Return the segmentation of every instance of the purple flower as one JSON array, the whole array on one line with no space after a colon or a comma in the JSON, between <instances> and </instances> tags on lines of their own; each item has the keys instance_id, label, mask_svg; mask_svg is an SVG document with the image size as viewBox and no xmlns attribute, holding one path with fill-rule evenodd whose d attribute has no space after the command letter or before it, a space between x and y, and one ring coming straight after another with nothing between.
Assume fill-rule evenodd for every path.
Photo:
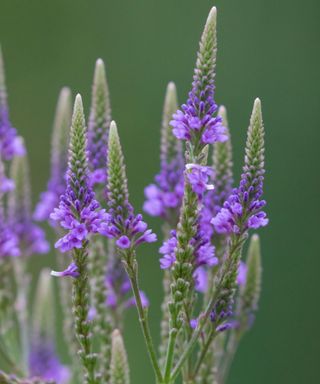
<instances>
[{"instance_id":1,"label":"purple flower","mask_svg":"<svg viewBox=\"0 0 320 384\"><path fill-rule=\"evenodd\" d=\"M145 188L145 194L146 200L143 207L144 211L153 216L159 216L166 220L170 220L173 214L178 212L179 207L181 206L184 186L183 167L183 161L181 155L168 164L163 162L162 164L160 173L155 177L155 184L151 184Z\"/></svg>"},{"instance_id":2,"label":"purple flower","mask_svg":"<svg viewBox=\"0 0 320 384\"><path fill-rule=\"evenodd\" d=\"M15 156L25 156L25 148L21 139L17 136L17 132L15 128L13 128L10 122L7 107L1 104L0 100L0 156L5 160L11 160Z\"/></svg>"},{"instance_id":3,"label":"purple flower","mask_svg":"<svg viewBox=\"0 0 320 384\"><path fill-rule=\"evenodd\" d=\"M214 100L214 90L215 44L212 40L213 36L208 33L206 30L202 36L195 70L194 71L192 86L187 102L173 115L173 119L170 123L173 128L173 134L179 139L194 142L200 140L204 144L212 143L226 140L225 130L222 124L222 120L220 116L214 116L217 111L217 106Z\"/></svg>"},{"instance_id":4,"label":"purple flower","mask_svg":"<svg viewBox=\"0 0 320 384\"><path fill-rule=\"evenodd\" d=\"M126 249L130 247L135 247L143 243L148 243L155 242L157 239L156 235L149 229L147 229L147 224L142 219L142 214L134 215L133 208L127 201L125 210L120 206L115 210L111 207L108 212L108 221L102 224L99 230L99 233L107 237L116 239L117 246L121 249Z\"/></svg>"},{"instance_id":5,"label":"purple flower","mask_svg":"<svg viewBox=\"0 0 320 384\"><path fill-rule=\"evenodd\" d=\"M206 190L213 190L214 188L213 184L209 184L209 180L211 176L212 178L213 172L212 168L207 166L203 166L196 164L186 164L187 173L187 177L189 182L191 185L193 191L201 198Z\"/></svg>"},{"instance_id":6,"label":"purple flower","mask_svg":"<svg viewBox=\"0 0 320 384\"><path fill-rule=\"evenodd\" d=\"M62 365L56 353L54 346L52 342L44 338L40 338L40 339L32 343L31 349L29 357L29 367L30 377L38 377L44 380L52 380L59 384L65 384L69 382L71 376L69 370L66 366Z\"/></svg>"},{"instance_id":7,"label":"purple flower","mask_svg":"<svg viewBox=\"0 0 320 384\"><path fill-rule=\"evenodd\" d=\"M125 249L129 248L131 243L128 237L126 236L121 236L116 242L117 246L120 248Z\"/></svg>"},{"instance_id":8,"label":"purple flower","mask_svg":"<svg viewBox=\"0 0 320 384\"><path fill-rule=\"evenodd\" d=\"M100 209L100 204L94 198L94 193L89 185L87 171L86 169L78 170L82 175L79 181L76 175L69 168L67 178L67 188L65 192L60 198L59 207L54 209L50 216L51 219L60 223L63 228L68 230L68 233L56 242L55 247L60 249L61 252L67 252L76 248L82 248L85 241L87 241L89 234L94 234L101 231L105 223L109 220L109 216L104 209Z\"/></svg>"},{"instance_id":9,"label":"purple flower","mask_svg":"<svg viewBox=\"0 0 320 384\"><path fill-rule=\"evenodd\" d=\"M194 256L195 254L194 265L195 269L201 266L207 266L211 267L217 265L218 261L214 254L215 250L213 245L209 241L209 240L201 236L201 235L198 231L198 235L191 240L190 244L194 249ZM164 243L158 251L163 255L160 260L160 265L162 269L167 269L172 267L176 260L175 252L177 245L176 231L171 231L171 237L167 240Z\"/></svg>"},{"instance_id":10,"label":"purple flower","mask_svg":"<svg viewBox=\"0 0 320 384\"><path fill-rule=\"evenodd\" d=\"M15 186L14 181L8 178L3 175L4 176L0 177L0 193L6 193L13 190Z\"/></svg>"},{"instance_id":11,"label":"purple flower","mask_svg":"<svg viewBox=\"0 0 320 384\"><path fill-rule=\"evenodd\" d=\"M213 227L217 233L235 233L240 234L251 228L256 229L269 223L265 212L261 211L266 204L261 198L263 193L264 169L264 130L262 121L261 106L260 100L256 98L249 126L248 132L246 148L245 162L239 187L235 189L224 204L222 209L212 220Z\"/></svg>"},{"instance_id":12,"label":"purple flower","mask_svg":"<svg viewBox=\"0 0 320 384\"><path fill-rule=\"evenodd\" d=\"M63 271L59 272L55 271L51 271L51 275L57 277L62 277L69 276L75 278L79 277L80 275L78 271L78 268L74 262L73 262Z\"/></svg>"},{"instance_id":13,"label":"purple flower","mask_svg":"<svg viewBox=\"0 0 320 384\"><path fill-rule=\"evenodd\" d=\"M247 264L242 261L241 260L238 268L237 281L237 282L239 286L244 286L246 282L247 270Z\"/></svg>"},{"instance_id":14,"label":"purple flower","mask_svg":"<svg viewBox=\"0 0 320 384\"><path fill-rule=\"evenodd\" d=\"M197 268L193 274L194 279L195 283L195 287L198 292L204 293L207 291L208 287L208 274L207 270L203 267L202 268L201 266Z\"/></svg>"}]
</instances>

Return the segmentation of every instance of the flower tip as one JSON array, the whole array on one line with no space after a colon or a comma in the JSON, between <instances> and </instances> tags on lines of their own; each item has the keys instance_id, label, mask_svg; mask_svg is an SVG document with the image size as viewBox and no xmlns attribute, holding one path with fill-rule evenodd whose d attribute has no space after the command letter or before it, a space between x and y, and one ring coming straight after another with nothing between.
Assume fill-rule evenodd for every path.
<instances>
[{"instance_id":1,"label":"flower tip","mask_svg":"<svg viewBox=\"0 0 320 384\"><path fill-rule=\"evenodd\" d=\"M211 24L215 25L217 16L217 8L214 6L213 6L210 11L208 16L206 25L210 25Z\"/></svg>"},{"instance_id":2,"label":"flower tip","mask_svg":"<svg viewBox=\"0 0 320 384\"><path fill-rule=\"evenodd\" d=\"M78 93L76 96L74 105L74 109L75 111L79 109L81 109L82 111L83 107L82 98L80 94Z\"/></svg>"},{"instance_id":3,"label":"flower tip","mask_svg":"<svg viewBox=\"0 0 320 384\"><path fill-rule=\"evenodd\" d=\"M100 58L99 57L96 61L96 68L99 68L104 67L104 61Z\"/></svg>"},{"instance_id":4,"label":"flower tip","mask_svg":"<svg viewBox=\"0 0 320 384\"><path fill-rule=\"evenodd\" d=\"M113 120L112 119L110 126L110 137L115 136L117 136L118 135L117 126L116 122Z\"/></svg>"}]
</instances>

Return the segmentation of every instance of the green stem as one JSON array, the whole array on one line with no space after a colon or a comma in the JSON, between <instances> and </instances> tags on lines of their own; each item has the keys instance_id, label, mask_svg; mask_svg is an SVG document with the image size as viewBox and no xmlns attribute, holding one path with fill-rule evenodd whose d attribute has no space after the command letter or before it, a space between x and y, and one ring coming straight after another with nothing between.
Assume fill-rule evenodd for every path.
<instances>
[{"instance_id":1,"label":"green stem","mask_svg":"<svg viewBox=\"0 0 320 384\"><path fill-rule=\"evenodd\" d=\"M230 334L230 336L228 340L225 353L221 366L219 370L219 377L221 381L221 383L224 383L227 378L234 356L238 346L241 335L237 334L237 330L232 330Z\"/></svg>"},{"instance_id":2,"label":"green stem","mask_svg":"<svg viewBox=\"0 0 320 384\"><path fill-rule=\"evenodd\" d=\"M29 277L25 270L25 261L20 258L14 258L14 263L13 261L16 282L17 290L16 304L17 306L17 319L19 328L19 332L22 354L22 362L25 372L28 372L29 348L29 341L28 318L26 306L27 306L28 296Z\"/></svg>"},{"instance_id":3,"label":"green stem","mask_svg":"<svg viewBox=\"0 0 320 384\"><path fill-rule=\"evenodd\" d=\"M170 380L171 370L172 368L174 356L175 349L175 345L177 334L177 330L173 328L170 332L168 346L166 361L165 365L164 382L169 384Z\"/></svg>"},{"instance_id":4,"label":"green stem","mask_svg":"<svg viewBox=\"0 0 320 384\"><path fill-rule=\"evenodd\" d=\"M161 383L163 382L162 374L158 363L156 354L152 339L147 316L147 310L144 309L142 304L138 282L136 268L137 267L131 264L136 262L132 259L132 255L129 255L127 261L126 268L131 284L132 289L135 299L141 327L144 336L145 342L147 349L154 371L156 377L158 382Z\"/></svg>"},{"instance_id":5,"label":"green stem","mask_svg":"<svg viewBox=\"0 0 320 384\"><path fill-rule=\"evenodd\" d=\"M230 247L230 251L228 257L226 261L225 267L219 279L219 283L217 284L217 288L214 292L206 307L205 312L201 315L198 326L195 330L190 340L184 350L180 358L172 372L171 376L171 380L175 380L179 373L183 365L189 356L196 344L209 317L211 312L214 307L219 296L220 290L221 289L225 274L227 273L235 259L239 258L240 256L243 240L241 236L234 238Z\"/></svg>"},{"instance_id":6,"label":"green stem","mask_svg":"<svg viewBox=\"0 0 320 384\"><path fill-rule=\"evenodd\" d=\"M92 324L88 321L89 303L89 287L87 269L87 251L88 243L85 243L82 249L75 249L73 252L73 258L78 268L79 276L78 278L73 279L73 309L76 335L80 346L79 356L85 373L85 383L92 384L97 384L99 380L96 380L95 373L96 362L97 360L96 356L92 351L92 338L91 334L92 330Z\"/></svg>"},{"instance_id":7,"label":"green stem","mask_svg":"<svg viewBox=\"0 0 320 384\"><path fill-rule=\"evenodd\" d=\"M210 346L214 339L217 334L215 328L212 328L209 334L208 338L203 347L199 358L196 364L192 377L193 378L195 379L201 367L201 366Z\"/></svg>"}]
</instances>

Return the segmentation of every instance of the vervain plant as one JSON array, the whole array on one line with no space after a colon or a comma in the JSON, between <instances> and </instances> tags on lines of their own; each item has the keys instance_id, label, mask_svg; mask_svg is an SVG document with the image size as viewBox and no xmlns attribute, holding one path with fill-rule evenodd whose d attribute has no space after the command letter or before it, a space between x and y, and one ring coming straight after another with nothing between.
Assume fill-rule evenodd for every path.
<instances>
[{"instance_id":1,"label":"vervain plant","mask_svg":"<svg viewBox=\"0 0 320 384\"><path fill-rule=\"evenodd\" d=\"M157 384L172 384L181 380L186 384L225 383L239 342L253 324L258 305L261 286L261 260L259 236L250 232L268 224L268 219L263 209L266 203L262 198L264 177L264 131L260 99L255 99L249 124L241 179L234 187L231 136L225 107L217 105L215 99L215 80L217 45L216 27L217 11L212 7L201 37L192 84L186 103L179 108L176 87L171 81L166 90L161 128L160 171L146 188L143 209L149 215L158 217L163 224L160 267L163 271L163 294L160 346L155 346L148 322L149 300L139 285L138 257L140 245L157 241L157 237L130 203L125 163L117 126L111 116L110 96L103 60L97 60L94 74L90 114L87 128L81 95L76 95L72 114L71 91L63 87L58 99L52 139L51 173L47 187L34 210L31 205L29 172L24 142L10 122L2 56L0 51L0 343L0 383L51 383L130 384L128 359L122 335L126 311L131 307L136 307L143 337ZM48 252L49 248L44 232L34 221L49 223L54 233L58 271L51 271L51 275L59 278L59 296L70 364L62 364L57 351L54 316L55 304L53 281L48 270L41 271L35 296L30 298L29 258L34 254ZM246 258L245 244L250 240Z\"/></svg>"}]
</instances>

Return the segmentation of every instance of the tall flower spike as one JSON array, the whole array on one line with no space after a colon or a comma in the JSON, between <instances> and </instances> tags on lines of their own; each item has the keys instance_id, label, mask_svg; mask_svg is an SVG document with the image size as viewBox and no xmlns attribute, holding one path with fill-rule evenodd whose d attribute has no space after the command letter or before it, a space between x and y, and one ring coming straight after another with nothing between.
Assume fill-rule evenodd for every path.
<instances>
[{"instance_id":1,"label":"tall flower spike","mask_svg":"<svg viewBox=\"0 0 320 384\"><path fill-rule=\"evenodd\" d=\"M65 87L61 89L58 100L56 110L51 145L51 176L47 186L47 191L43 192L37 205L34 214L34 219L40 221L47 220L53 210L58 204L60 195L64 192L66 184L65 180L65 176L67 168L67 150L69 142L69 129L71 121L71 92L69 88Z\"/></svg>"},{"instance_id":2,"label":"tall flower spike","mask_svg":"<svg viewBox=\"0 0 320 384\"><path fill-rule=\"evenodd\" d=\"M184 180L183 176L184 162L181 142L176 139L172 133L172 129L169 122L173 114L177 109L177 97L175 84L171 81L167 87L166 95L164 105L163 116L161 130L161 167L160 171L155 177L155 183L148 185L145 189L146 200L143 207L145 212L153 216L160 216L172 227L176 225L178 218L179 209L181 205L182 201Z\"/></svg>"},{"instance_id":3,"label":"tall flower spike","mask_svg":"<svg viewBox=\"0 0 320 384\"><path fill-rule=\"evenodd\" d=\"M55 243L55 247L60 249L61 252L66 252L75 249L82 249L90 234L98 233L103 221L106 221L107 216L104 210L100 209L100 204L94 199L95 195L89 184L88 165L86 146L87 145L86 134L86 130L81 96L77 95L75 102L70 135L69 156L67 175L67 185L65 193L60 198L59 207L54 209L50 216L52 220L59 222L62 227L69 232Z\"/></svg>"},{"instance_id":4,"label":"tall flower spike","mask_svg":"<svg viewBox=\"0 0 320 384\"><path fill-rule=\"evenodd\" d=\"M45 233L41 228L33 223L31 212L31 196L29 174L29 169L27 157L14 157L11 168L11 177L15 184L15 189L10 193L8 206L9 216L9 224L14 230L19 242L19 246L22 256L28 256L39 253L40 254L47 253L49 249L49 245L45 238Z\"/></svg>"},{"instance_id":5,"label":"tall flower spike","mask_svg":"<svg viewBox=\"0 0 320 384\"><path fill-rule=\"evenodd\" d=\"M84 369L85 383L90 384L97 384L95 371L97 360L96 356L92 351L92 344L91 323L88 317L89 311L88 253L88 243L89 235L97 233L101 227L102 222L107 220L107 215L104 210L101 210L99 204L94 198L94 193L89 184L87 152L87 145L85 121L81 96L78 94L75 100L71 126L69 150L69 157L67 175L67 185L65 194L61 196L59 205L50 216L54 220L58 221L62 227L69 232L57 242L55 246L63 252L72 250L73 262L75 265L78 276L73 276L73 310L76 335L79 342L80 349L79 354L82 365Z\"/></svg>"},{"instance_id":6,"label":"tall flower spike","mask_svg":"<svg viewBox=\"0 0 320 384\"><path fill-rule=\"evenodd\" d=\"M201 38L200 45L197 57L196 67L194 73L192 87L186 104L182 105L182 108L175 113L171 122L175 136L179 139L190 141L197 145L212 143L219 141L225 141L227 138L219 116L213 117L217 110L217 106L214 100L214 84L216 57L216 9L214 6L210 12Z\"/></svg>"},{"instance_id":7,"label":"tall flower spike","mask_svg":"<svg viewBox=\"0 0 320 384\"><path fill-rule=\"evenodd\" d=\"M140 244L146 242L152 242L156 241L156 236L151 230L147 229L147 224L142 219L142 214L134 215L133 208L129 202L127 183L123 156L119 137L116 124L112 121L110 129L108 149L108 173L107 200L109 211L110 221L101 225L100 234L116 239L116 245L121 249L133 249Z\"/></svg>"},{"instance_id":8,"label":"tall flower spike","mask_svg":"<svg viewBox=\"0 0 320 384\"><path fill-rule=\"evenodd\" d=\"M108 136L111 120L111 112L110 99L104 63L102 59L98 59L95 68L92 93L92 100L88 128L88 147L89 165L91 173L90 178L92 185L97 184L105 184L106 180L106 173L105 166L107 159Z\"/></svg>"},{"instance_id":9,"label":"tall flower spike","mask_svg":"<svg viewBox=\"0 0 320 384\"><path fill-rule=\"evenodd\" d=\"M2 52L0 45L0 156L5 160L11 160L15 156L23 156L25 153L25 148L22 141L20 137L17 136L17 132L15 128L11 124L9 118L9 112L7 100L7 96L5 80L4 66Z\"/></svg>"},{"instance_id":10,"label":"tall flower spike","mask_svg":"<svg viewBox=\"0 0 320 384\"><path fill-rule=\"evenodd\" d=\"M129 368L128 363L127 355L123 341L120 331L116 329L112 334L112 349L111 368L110 366L111 373L110 384L130 384Z\"/></svg>"},{"instance_id":11,"label":"tall flower spike","mask_svg":"<svg viewBox=\"0 0 320 384\"><path fill-rule=\"evenodd\" d=\"M233 191L221 210L212 220L213 227L217 233L243 233L251 228L256 229L269 223L265 213L262 210L266 203L261 197L263 193L264 167L264 129L263 125L260 99L255 99L254 106L249 125L246 145L244 166L239 187Z\"/></svg>"},{"instance_id":12,"label":"tall flower spike","mask_svg":"<svg viewBox=\"0 0 320 384\"><path fill-rule=\"evenodd\" d=\"M54 327L55 323L54 318L54 306L55 306L52 280L48 278L50 271L48 270L42 270L40 274L34 303L34 322L32 330L31 349L29 359L29 371L32 376L36 376L42 379L49 380L53 380L60 384L63 384L68 382L70 378L70 373L67 367L62 365L57 355L55 348L55 342Z\"/></svg>"}]
</instances>

